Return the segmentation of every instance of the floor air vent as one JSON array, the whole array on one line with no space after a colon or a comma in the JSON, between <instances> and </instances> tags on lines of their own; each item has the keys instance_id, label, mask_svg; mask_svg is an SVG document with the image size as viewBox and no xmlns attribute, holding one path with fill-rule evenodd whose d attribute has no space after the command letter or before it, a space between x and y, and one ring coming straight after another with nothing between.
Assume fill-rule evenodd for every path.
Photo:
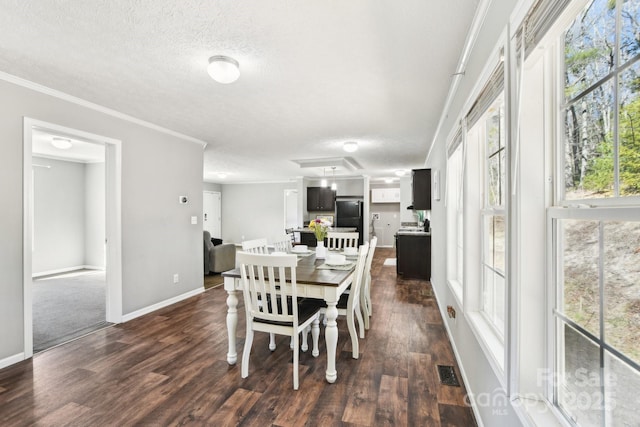
<instances>
[{"instance_id":1,"label":"floor air vent","mask_svg":"<svg viewBox=\"0 0 640 427\"><path fill-rule=\"evenodd\" d=\"M437 365L438 373L441 384L460 387L460 384L455 373L453 366Z\"/></svg>"}]
</instances>

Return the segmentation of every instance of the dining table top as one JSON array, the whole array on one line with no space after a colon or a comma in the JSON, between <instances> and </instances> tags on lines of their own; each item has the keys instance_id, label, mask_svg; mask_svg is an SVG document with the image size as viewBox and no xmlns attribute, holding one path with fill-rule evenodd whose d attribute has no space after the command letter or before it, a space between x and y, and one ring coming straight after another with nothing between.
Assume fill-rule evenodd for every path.
<instances>
[{"instance_id":1,"label":"dining table top","mask_svg":"<svg viewBox=\"0 0 640 427\"><path fill-rule=\"evenodd\" d=\"M311 253L298 255L298 262L296 270L296 283L315 284L325 286L338 286L344 282L353 272L355 268L355 262L353 262L351 268L345 269L317 268L325 264L325 259L318 259L312 250ZM235 268L222 273L222 277L241 278L240 267Z\"/></svg>"}]
</instances>

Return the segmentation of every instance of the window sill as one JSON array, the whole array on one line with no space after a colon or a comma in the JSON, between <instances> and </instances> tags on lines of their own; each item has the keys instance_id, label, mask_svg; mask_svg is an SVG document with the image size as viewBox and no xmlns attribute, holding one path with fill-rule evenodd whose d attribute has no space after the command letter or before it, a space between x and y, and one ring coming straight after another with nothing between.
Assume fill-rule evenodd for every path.
<instances>
[{"instance_id":1,"label":"window sill","mask_svg":"<svg viewBox=\"0 0 640 427\"><path fill-rule=\"evenodd\" d=\"M538 426L561 427L570 427L570 425L552 406L549 402L542 400L537 400L525 398L515 397L511 402L513 408L514 408L517 415L525 426L530 426L534 427Z\"/></svg>"},{"instance_id":2,"label":"window sill","mask_svg":"<svg viewBox=\"0 0 640 427\"><path fill-rule=\"evenodd\" d=\"M461 283L457 280L453 279L454 280L448 280L447 282L450 289L459 307L463 307L463 288Z\"/></svg>"},{"instance_id":3,"label":"window sill","mask_svg":"<svg viewBox=\"0 0 640 427\"><path fill-rule=\"evenodd\" d=\"M504 363L505 353L504 344L499 336L495 332L493 328L480 312L469 312L467 315L470 327L476 337L496 375L503 387L505 387Z\"/></svg>"}]
</instances>

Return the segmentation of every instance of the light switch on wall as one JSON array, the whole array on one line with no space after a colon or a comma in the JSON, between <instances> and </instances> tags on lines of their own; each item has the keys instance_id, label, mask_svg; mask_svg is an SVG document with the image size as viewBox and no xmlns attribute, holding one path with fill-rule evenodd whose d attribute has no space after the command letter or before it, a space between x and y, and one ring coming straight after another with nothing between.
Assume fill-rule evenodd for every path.
<instances>
[{"instance_id":1,"label":"light switch on wall","mask_svg":"<svg viewBox=\"0 0 640 427\"><path fill-rule=\"evenodd\" d=\"M191 224L196 225L198 223L197 216L192 216L191 219Z\"/></svg>"}]
</instances>

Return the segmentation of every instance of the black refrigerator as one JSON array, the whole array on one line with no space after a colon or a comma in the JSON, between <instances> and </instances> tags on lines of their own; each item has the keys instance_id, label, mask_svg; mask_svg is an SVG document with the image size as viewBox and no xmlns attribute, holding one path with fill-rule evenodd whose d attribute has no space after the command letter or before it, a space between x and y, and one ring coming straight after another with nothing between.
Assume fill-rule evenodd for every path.
<instances>
[{"instance_id":1,"label":"black refrigerator","mask_svg":"<svg viewBox=\"0 0 640 427\"><path fill-rule=\"evenodd\" d=\"M363 202L358 200L344 200L342 201L336 201L336 221L334 225L336 227L356 227L359 234L359 245L363 245Z\"/></svg>"}]
</instances>

